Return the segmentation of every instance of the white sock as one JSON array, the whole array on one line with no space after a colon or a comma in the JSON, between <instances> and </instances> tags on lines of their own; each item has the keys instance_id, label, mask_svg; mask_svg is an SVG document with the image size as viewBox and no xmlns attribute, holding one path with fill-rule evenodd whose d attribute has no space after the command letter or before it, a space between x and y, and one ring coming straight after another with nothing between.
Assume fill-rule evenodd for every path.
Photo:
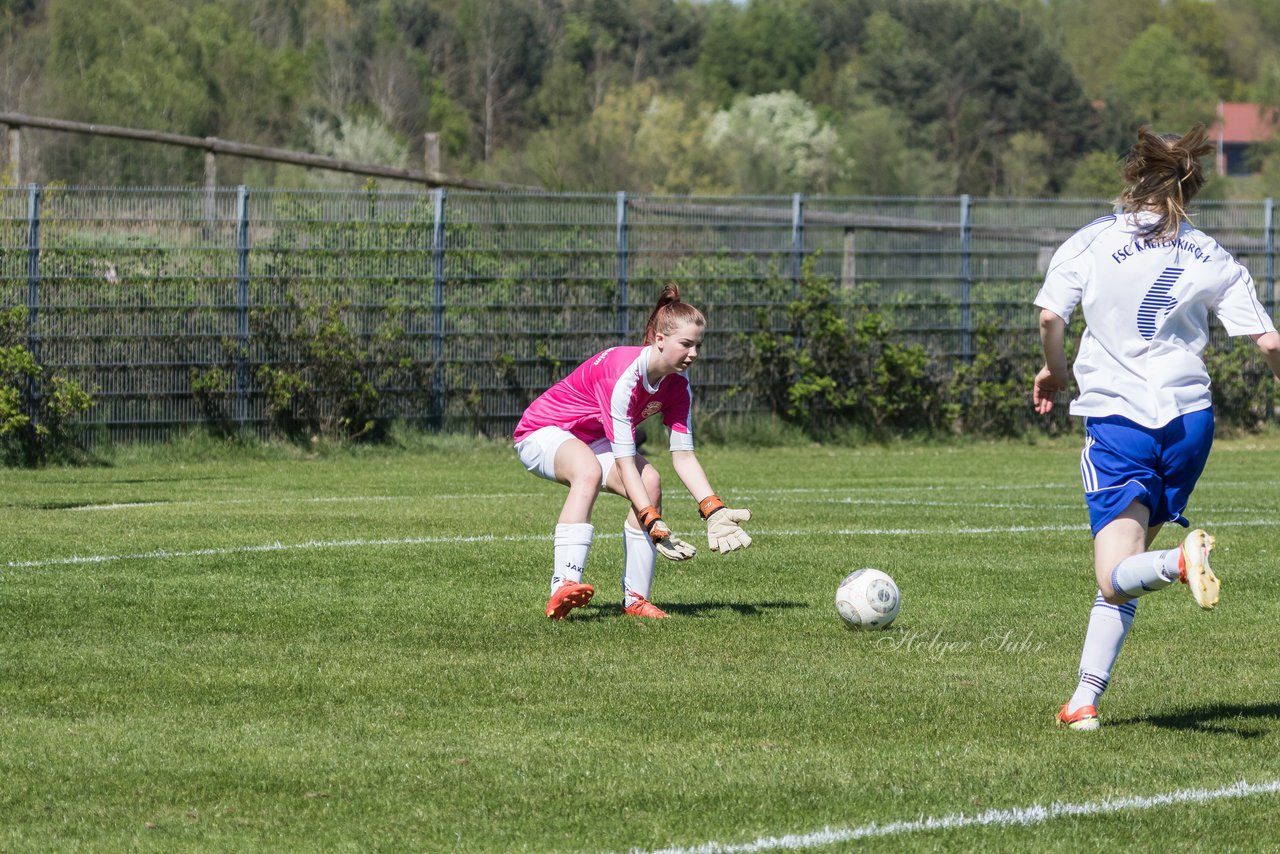
<instances>
[{"instance_id":1,"label":"white sock","mask_svg":"<svg viewBox=\"0 0 1280 854\"><path fill-rule=\"evenodd\" d=\"M1111 575L1112 587L1118 595L1135 598L1168 586L1179 578L1178 564L1181 550L1177 548L1168 550L1150 551L1129 557L1117 564Z\"/></svg>"},{"instance_id":2,"label":"white sock","mask_svg":"<svg viewBox=\"0 0 1280 854\"><path fill-rule=\"evenodd\" d=\"M625 561L622 581L624 598L623 606L627 607L635 601L637 595L647 599L650 595L657 555L656 547L647 533L623 524Z\"/></svg>"},{"instance_id":3,"label":"white sock","mask_svg":"<svg viewBox=\"0 0 1280 854\"><path fill-rule=\"evenodd\" d=\"M551 592L555 591L564 581L581 582L594 532L593 526L588 523L561 523L556 525L554 540L554 554L555 566L551 580Z\"/></svg>"},{"instance_id":4,"label":"white sock","mask_svg":"<svg viewBox=\"0 0 1280 854\"><path fill-rule=\"evenodd\" d=\"M1079 667L1079 683L1068 704L1068 714L1085 705L1097 705L1099 698L1108 686L1111 672L1136 613L1137 601L1132 600L1121 605L1108 604L1099 592L1091 610Z\"/></svg>"}]
</instances>

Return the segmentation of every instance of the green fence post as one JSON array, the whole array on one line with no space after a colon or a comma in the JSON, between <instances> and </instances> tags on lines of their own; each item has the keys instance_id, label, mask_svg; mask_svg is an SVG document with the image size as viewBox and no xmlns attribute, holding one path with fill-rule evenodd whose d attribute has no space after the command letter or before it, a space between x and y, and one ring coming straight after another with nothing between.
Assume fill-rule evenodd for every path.
<instances>
[{"instance_id":1,"label":"green fence post","mask_svg":"<svg viewBox=\"0 0 1280 854\"><path fill-rule=\"evenodd\" d=\"M974 355L973 348L973 336L971 310L972 290L972 248L971 195L965 194L960 197L961 284L961 298L962 357L965 362L971 361Z\"/></svg>"},{"instance_id":2,"label":"green fence post","mask_svg":"<svg viewBox=\"0 0 1280 854\"><path fill-rule=\"evenodd\" d=\"M39 333L39 286L40 280L39 257L40 253L39 242L40 210L43 189L37 184L28 184L27 213L27 268L28 290L27 297L28 319L28 349L38 368L41 360L41 337ZM28 383L27 407L30 420L29 429L34 430L38 427L39 399L41 392L38 378L32 377Z\"/></svg>"},{"instance_id":3,"label":"green fence post","mask_svg":"<svg viewBox=\"0 0 1280 854\"><path fill-rule=\"evenodd\" d=\"M616 195L616 235L619 291L618 298L618 338L620 344L626 344L629 333L629 241L627 208L628 206L626 191L618 191Z\"/></svg>"},{"instance_id":4,"label":"green fence post","mask_svg":"<svg viewBox=\"0 0 1280 854\"><path fill-rule=\"evenodd\" d=\"M1265 304L1269 312L1275 313L1275 256L1276 252L1274 228L1274 198L1266 198L1264 202L1264 245L1266 278L1264 293Z\"/></svg>"},{"instance_id":5,"label":"green fence post","mask_svg":"<svg viewBox=\"0 0 1280 854\"><path fill-rule=\"evenodd\" d=\"M803 193L794 193L792 199L791 254L792 268L791 272L793 283L793 296L798 296L801 281L803 276L804 256L804 209L805 199Z\"/></svg>"},{"instance_id":6,"label":"green fence post","mask_svg":"<svg viewBox=\"0 0 1280 854\"><path fill-rule=\"evenodd\" d=\"M434 428L438 430L443 427L444 397L442 364L444 349L444 315L445 283L446 191L443 187L432 190L434 216L433 233L434 326L432 352L432 405L431 421Z\"/></svg>"},{"instance_id":7,"label":"green fence post","mask_svg":"<svg viewBox=\"0 0 1280 854\"><path fill-rule=\"evenodd\" d=\"M247 419L249 378L248 373L249 329L248 317L249 309L249 276L248 189L244 184L237 187L235 244L237 260L236 316L237 340L236 387L236 419L242 431L245 427Z\"/></svg>"}]
</instances>

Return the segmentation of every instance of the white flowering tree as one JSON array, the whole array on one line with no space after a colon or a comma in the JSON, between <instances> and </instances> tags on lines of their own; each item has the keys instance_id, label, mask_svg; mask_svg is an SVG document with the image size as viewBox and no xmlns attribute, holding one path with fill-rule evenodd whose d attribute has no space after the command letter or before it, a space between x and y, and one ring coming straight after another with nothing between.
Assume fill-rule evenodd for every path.
<instances>
[{"instance_id":1,"label":"white flowering tree","mask_svg":"<svg viewBox=\"0 0 1280 854\"><path fill-rule=\"evenodd\" d=\"M705 143L718 157L720 166L735 192L770 194L801 192L821 193L829 191L845 171L848 158L841 146L835 129L818 115L813 106L793 92L783 91L740 98L728 109L719 111L713 116L704 135Z\"/></svg>"},{"instance_id":2,"label":"white flowering tree","mask_svg":"<svg viewBox=\"0 0 1280 854\"><path fill-rule=\"evenodd\" d=\"M369 116L340 116L336 126L322 120L309 120L312 151L318 154L343 160L400 168L408 165L408 149L391 128L379 119ZM354 181L365 182L363 177L357 179L341 173L316 171L308 176L307 184L319 187L338 187L351 186Z\"/></svg>"}]
</instances>

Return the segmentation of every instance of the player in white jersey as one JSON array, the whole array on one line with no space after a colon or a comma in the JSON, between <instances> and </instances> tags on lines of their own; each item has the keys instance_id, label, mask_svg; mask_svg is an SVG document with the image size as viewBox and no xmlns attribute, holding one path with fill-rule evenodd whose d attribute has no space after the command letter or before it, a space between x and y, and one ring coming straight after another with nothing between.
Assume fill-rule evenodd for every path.
<instances>
[{"instance_id":1,"label":"player in white jersey","mask_svg":"<svg viewBox=\"0 0 1280 854\"><path fill-rule=\"evenodd\" d=\"M1034 381L1033 403L1038 413L1048 413L1069 380L1064 348L1066 324L1079 306L1087 322L1073 370L1080 391L1069 411L1084 418L1086 434L1081 470L1094 541L1094 564L1098 590L1088 623L1075 692L1057 713L1057 722L1075 731L1099 727L1098 704L1136 612L1138 598L1179 581L1188 585L1196 603L1206 611L1217 603L1220 585L1208 562L1215 539L1203 530L1191 530L1177 549L1147 551L1164 522L1190 527L1183 514L1214 439L1210 380L1202 356L1209 335L1208 316L1212 311L1231 336L1251 336L1273 372L1280 378L1280 335L1258 299L1250 273L1211 237L1190 225L1185 208L1205 183L1199 160L1213 151L1200 124L1184 135L1156 135L1142 128L1123 169L1126 190L1117 201L1117 213L1086 225L1057 249L1037 299L1045 364Z\"/></svg>"},{"instance_id":2,"label":"player in white jersey","mask_svg":"<svg viewBox=\"0 0 1280 854\"><path fill-rule=\"evenodd\" d=\"M660 413L669 429L673 468L698 505L706 524L710 549L724 553L749 546L752 540L739 524L750 519L750 510L729 508L714 494L694 449L690 423L691 391L686 372L696 359L705 331L705 318L695 307L681 301L676 285L667 285L648 321L643 346L614 346L588 359L528 406L513 435L520 462L532 473L570 487L555 530L553 571L546 617L560 621L572 610L589 603L595 588L582 580L594 532L590 514L601 489L629 498L632 506L624 523L623 612L637 617L664 618L667 614L648 600L658 553L673 561L694 557L694 547L675 536L661 517L662 495L659 473L636 449L635 427L645 419Z\"/></svg>"}]
</instances>

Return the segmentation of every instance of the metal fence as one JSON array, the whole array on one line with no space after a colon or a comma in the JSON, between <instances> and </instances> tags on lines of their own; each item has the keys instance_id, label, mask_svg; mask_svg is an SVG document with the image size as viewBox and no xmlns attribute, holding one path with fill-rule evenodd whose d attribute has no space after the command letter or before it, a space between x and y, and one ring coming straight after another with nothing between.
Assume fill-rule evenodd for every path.
<instances>
[{"instance_id":1,"label":"metal fence","mask_svg":"<svg viewBox=\"0 0 1280 854\"><path fill-rule=\"evenodd\" d=\"M1034 346L1036 313L1030 305L1053 250L1077 228L1110 209L1101 201L808 197L700 198L605 194L507 194L435 190L418 192L56 188L32 185L0 191L0 307L27 309L30 347L44 367L80 381L98 401L87 417L117 437L149 438L217 417L250 429L265 429L269 403L263 370L300 362L327 306L339 315L366 350L395 337L396 364L376 374L382 416L418 424L496 431L510 429L529 400L595 350L618 343L636 343L663 283L673 281L710 319L703 357L693 376L704 412L741 412L759 405L750 393L728 393L743 382L740 333L786 327L786 309L807 267L855 304L883 311L903 339L921 343L943 370L974 356L976 329L992 324ZM1267 201L1200 204L1196 223L1214 235L1250 269L1268 309L1275 302L1275 204Z\"/></svg>"}]
</instances>

